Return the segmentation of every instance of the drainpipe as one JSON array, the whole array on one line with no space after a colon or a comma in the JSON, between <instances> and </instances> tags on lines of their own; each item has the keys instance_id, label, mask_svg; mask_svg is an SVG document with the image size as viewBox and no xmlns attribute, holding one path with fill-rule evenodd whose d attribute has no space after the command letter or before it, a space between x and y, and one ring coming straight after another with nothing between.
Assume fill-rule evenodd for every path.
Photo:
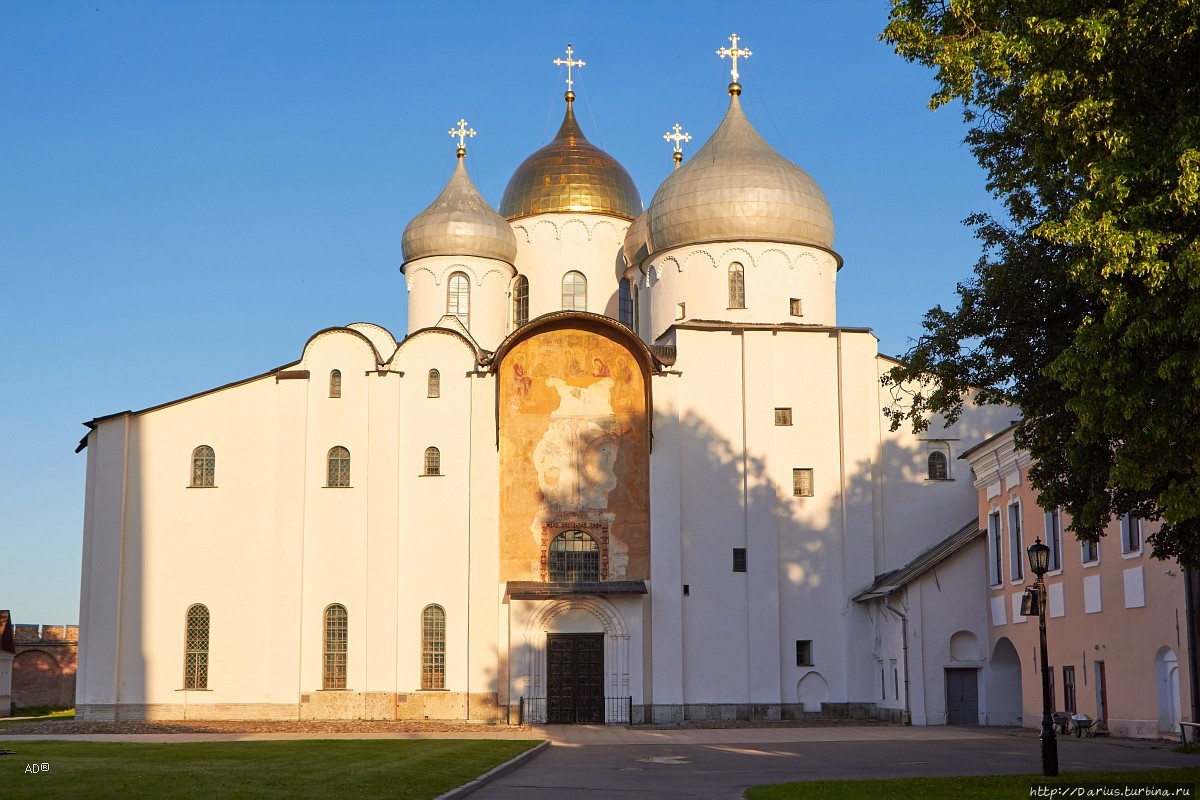
<instances>
[{"instance_id":1,"label":"drainpipe","mask_svg":"<svg viewBox=\"0 0 1200 800\"><path fill-rule=\"evenodd\" d=\"M904 683L904 704L903 725L911 725L911 713L909 683L909 667L907 626L908 620L906 614L891 605L892 591L884 597L884 607L898 616L902 623Z\"/></svg>"}]
</instances>

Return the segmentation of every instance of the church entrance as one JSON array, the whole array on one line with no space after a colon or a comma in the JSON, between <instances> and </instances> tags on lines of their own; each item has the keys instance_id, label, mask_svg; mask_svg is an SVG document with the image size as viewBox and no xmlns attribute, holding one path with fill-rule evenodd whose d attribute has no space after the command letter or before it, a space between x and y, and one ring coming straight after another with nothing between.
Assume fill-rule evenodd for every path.
<instances>
[{"instance_id":1,"label":"church entrance","mask_svg":"<svg viewBox=\"0 0 1200 800\"><path fill-rule=\"evenodd\" d=\"M600 724L604 723L604 634L547 634L547 723L552 724L569 724L573 723Z\"/></svg>"}]
</instances>

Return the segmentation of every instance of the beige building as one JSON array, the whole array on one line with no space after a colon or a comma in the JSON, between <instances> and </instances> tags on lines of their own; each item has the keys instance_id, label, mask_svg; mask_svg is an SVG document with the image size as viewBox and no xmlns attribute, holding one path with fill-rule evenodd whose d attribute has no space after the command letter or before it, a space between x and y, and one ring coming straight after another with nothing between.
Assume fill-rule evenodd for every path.
<instances>
[{"instance_id":1,"label":"beige building","mask_svg":"<svg viewBox=\"0 0 1200 800\"><path fill-rule=\"evenodd\" d=\"M1100 543L1081 543L1064 530L1070 521L1060 512L1044 512L1037 504L1037 494L1028 483L1029 455L1014 446L1012 427L962 453L974 472L979 504L978 524L986 543L978 555L986 560L988 663L980 681L957 681L952 702L967 702L976 694L983 723L1040 727L1042 704L1038 618L1022 616L1021 594L1033 582L1026 551L1038 538L1051 548L1050 568L1044 579L1047 587L1047 637L1054 710L1099 719L1112 734L1135 737L1178 736L1180 721L1193 721L1188 674L1189 646L1185 575L1175 562L1151 559L1147 539L1157 524L1129 517L1111 522Z\"/></svg>"}]
</instances>

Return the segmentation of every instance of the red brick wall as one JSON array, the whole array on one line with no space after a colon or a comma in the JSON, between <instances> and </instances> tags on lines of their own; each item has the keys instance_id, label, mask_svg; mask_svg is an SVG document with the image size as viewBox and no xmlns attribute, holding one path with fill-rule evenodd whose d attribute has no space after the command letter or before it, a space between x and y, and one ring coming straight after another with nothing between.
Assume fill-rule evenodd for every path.
<instances>
[{"instance_id":1,"label":"red brick wall","mask_svg":"<svg viewBox=\"0 0 1200 800\"><path fill-rule=\"evenodd\" d=\"M14 707L48 706L55 707L70 707L74 706L78 639L78 626L60 626L16 625L15 630L15 645L16 655L13 662L12 699Z\"/></svg>"}]
</instances>

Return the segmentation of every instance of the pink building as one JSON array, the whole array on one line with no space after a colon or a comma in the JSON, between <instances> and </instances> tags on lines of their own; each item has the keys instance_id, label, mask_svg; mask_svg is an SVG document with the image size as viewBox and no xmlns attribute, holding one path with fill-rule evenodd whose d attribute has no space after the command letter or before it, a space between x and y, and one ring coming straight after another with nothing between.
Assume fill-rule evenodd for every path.
<instances>
[{"instance_id":1,"label":"pink building","mask_svg":"<svg viewBox=\"0 0 1200 800\"><path fill-rule=\"evenodd\" d=\"M1176 562L1152 559L1146 538L1158 525L1129 517L1112 521L1099 544L1081 543L1065 530L1070 521L1060 512L1046 512L1037 505L1037 494L1028 483L1029 454L1014 447L1013 426L962 453L973 469L978 496L979 526L986 538L986 575L988 603L989 662L980 691L986 724L1040 727L1042 703L1037 618L1020 615L1022 594L1033 582L1026 551L1038 538L1051 547L1050 568L1044 579L1047 587L1047 634L1054 709L1098 719L1115 735L1135 737L1178 736L1180 721L1193 721L1186 579Z\"/></svg>"}]
</instances>

